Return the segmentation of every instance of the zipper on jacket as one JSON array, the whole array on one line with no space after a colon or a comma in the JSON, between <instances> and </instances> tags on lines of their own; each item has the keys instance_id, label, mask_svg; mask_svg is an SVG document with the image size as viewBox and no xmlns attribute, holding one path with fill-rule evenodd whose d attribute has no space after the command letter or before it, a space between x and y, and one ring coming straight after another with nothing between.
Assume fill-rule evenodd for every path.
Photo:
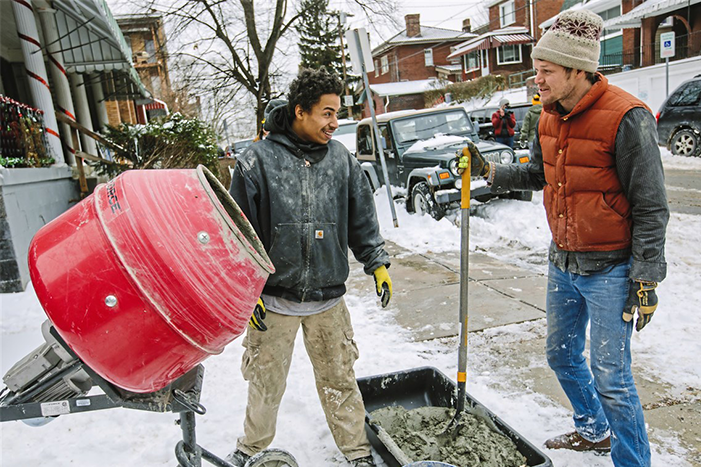
<instances>
[{"instance_id":1,"label":"zipper on jacket","mask_svg":"<svg viewBox=\"0 0 701 467\"><path fill-rule=\"evenodd\" d=\"M306 208L303 221L305 226L303 229L303 234L305 238L302 239L302 243L306 248L306 255L304 250L303 253L304 263L303 276L303 287L301 300L304 301L307 293L310 289L309 284L309 279L310 259L312 246L311 241L311 232L309 231L311 220L311 209L310 182L311 172L305 169L302 181L302 196L303 204ZM310 168L311 164L305 157L304 162L306 168Z\"/></svg>"}]
</instances>

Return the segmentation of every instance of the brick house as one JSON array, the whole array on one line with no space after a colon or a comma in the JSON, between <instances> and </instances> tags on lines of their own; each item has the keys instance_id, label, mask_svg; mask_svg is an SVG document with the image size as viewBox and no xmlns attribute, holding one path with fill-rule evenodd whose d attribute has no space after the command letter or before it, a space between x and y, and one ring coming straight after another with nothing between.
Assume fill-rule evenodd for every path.
<instances>
[{"instance_id":1,"label":"brick house","mask_svg":"<svg viewBox=\"0 0 701 467\"><path fill-rule=\"evenodd\" d=\"M533 45L541 35L536 27L538 18L548 18L558 13L564 0L542 0L538 1L520 0L494 0L488 4L489 20L485 32L479 36L461 43L447 58L460 60L464 81L491 74L512 75L514 83L523 82L532 69L530 54Z\"/></svg>"},{"instance_id":2,"label":"brick house","mask_svg":"<svg viewBox=\"0 0 701 467\"><path fill-rule=\"evenodd\" d=\"M611 71L620 71L623 64L629 64L630 59L636 63L640 61L634 59L632 51L640 48L640 35L632 30L626 30L619 27L604 27L601 38L600 71L604 72ZM598 0L588 1L566 0L562 7L562 11L577 9L587 9L600 15L605 21L620 17L622 13L630 10L634 0ZM547 30L554 22L559 12L539 24L542 33ZM626 56L624 61L624 51Z\"/></svg>"},{"instance_id":3,"label":"brick house","mask_svg":"<svg viewBox=\"0 0 701 467\"><path fill-rule=\"evenodd\" d=\"M424 103L423 92L441 81L460 81L462 77L461 67L447 58L451 52L451 48L471 37L476 37L470 31L470 22L468 18L463 23L463 31L431 27L420 25L420 14L410 14L405 16L405 29L377 47L372 52L375 70L368 75L377 114L391 111L426 107ZM370 115L369 108L364 104L362 115L366 117ZM396 82L399 86L388 85Z\"/></svg>"},{"instance_id":4,"label":"brick house","mask_svg":"<svg viewBox=\"0 0 701 467\"><path fill-rule=\"evenodd\" d=\"M120 15L115 18L126 41L132 51L132 62L143 84L151 93L153 100L149 102L140 102L135 109L136 116L138 123L146 123L148 119L167 114L168 108L166 101L172 94L171 86L168 72L166 42L161 15L140 14L138 15ZM117 113L108 108L108 114L112 125L119 123L125 119L118 119ZM137 123L133 121L128 123Z\"/></svg>"},{"instance_id":5,"label":"brick house","mask_svg":"<svg viewBox=\"0 0 701 467\"><path fill-rule=\"evenodd\" d=\"M600 15L604 20L604 28L601 39L600 71L605 73L651 65L664 61L660 56L660 34L667 32L674 32L676 37L676 59L699 55L701 44L701 0L650 0L642 2L635 0L596 0L584 1L568 0L563 6L563 11L570 9L587 9ZM542 31L546 30L556 21L554 16L540 24Z\"/></svg>"},{"instance_id":6,"label":"brick house","mask_svg":"<svg viewBox=\"0 0 701 467\"><path fill-rule=\"evenodd\" d=\"M470 38L475 37L470 31L470 24L469 19L463 22L463 31L431 27L420 25L420 14L410 14L405 16L406 28L385 42L373 49L372 54L375 65L375 71L368 76L370 84L420 80L442 77L450 81L459 80L461 76L459 72L447 58L450 53L452 47Z\"/></svg>"},{"instance_id":7,"label":"brick house","mask_svg":"<svg viewBox=\"0 0 701 467\"><path fill-rule=\"evenodd\" d=\"M369 84L371 89L374 101L376 114L379 114L401 110L416 109L421 109L427 107L424 98L424 93L433 89L441 88L449 82L432 78L429 79L377 84ZM370 112L366 105L363 110L363 117L370 117Z\"/></svg>"},{"instance_id":8,"label":"brick house","mask_svg":"<svg viewBox=\"0 0 701 467\"><path fill-rule=\"evenodd\" d=\"M623 14L614 18L605 19L604 27L608 31L618 28L622 29L623 49L620 57L613 56L607 57L608 61L615 61L623 65L640 66L647 66L665 61L660 56L661 34L671 32L675 33L675 56L669 60L677 60L701 55L701 0L648 0L634 7L631 0L623 0L622 5Z\"/></svg>"},{"instance_id":9,"label":"brick house","mask_svg":"<svg viewBox=\"0 0 701 467\"><path fill-rule=\"evenodd\" d=\"M532 69L530 55L531 45L535 39L529 34L528 28L521 26L511 26L490 31L462 44L451 54L449 58L460 58L462 63L463 75L464 80L473 79L491 74L500 74L505 75L518 74Z\"/></svg>"}]
</instances>

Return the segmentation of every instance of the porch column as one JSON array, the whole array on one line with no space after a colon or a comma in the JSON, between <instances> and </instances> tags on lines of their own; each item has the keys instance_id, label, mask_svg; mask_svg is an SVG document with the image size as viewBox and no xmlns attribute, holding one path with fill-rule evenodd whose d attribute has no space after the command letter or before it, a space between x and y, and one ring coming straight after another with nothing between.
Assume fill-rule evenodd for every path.
<instances>
[{"instance_id":1,"label":"porch column","mask_svg":"<svg viewBox=\"0 0 701 467\"><path fill-rule=\"evenodd\" d=\"M18 36L20 40L23 57L28 77L30 92L34 101L33 105L44 112L44 123L46 128L48 148L47 149L55 159L57 165L65 165L65 161L51 94L48 82L48 76L45 66L31 0L12 0L12 8L16 23Z\"/></svg>"},{"instance_id":2,"label":"porch column","mask_svg":"<svg viewBox=\"0 0 701 467\"><path fill-rule=\"evenodd\" d=\"M83 75L73 72L70 76L70 81L75 102L78 122L87 129L93 131L93 127L87 97ZM81 145L85 153L98 156L97 148L93 139L88 136L80 133Z\"/></svg>"},{"instance_id":3,"label":"porch column","mask_svg":"<svg viewBox=\"0 0 701 467\"><path fill-rule=\"evenodd\" d=\"M137 117L137 122L144 125L148 123L148 120L146 112L145 107L144 105L135 105Z\"/></svg>"},{"instance_id":4,"label":"porch column","mask_svg":"<svg viewBox=\"0 0 701 467\"><path fill-rule=\"evenodd\" d=\"M75 112L72 99L70 87L66 71L59 41L59 36L55 20L55 16L56 10L38 4L37 6L46 44L47 56L49 60L49 70L52 76L53 88L55 94L57 107L58 112L62 113L72 120L76 122ZM73 144L70 125L61 122L60 126L64 147L66 150L66 162L72 165L75 161L75 153L78 148L73 148Z\"/></svg>"},{"instance_id":5,"label":"porch column","mask_svg":"<svg viewBox=\"0 0 701 467\"><path fill-rule=\"evenodd\" d=\"M100 127L98 131L108 125L109 121L106 105L101 77L99 74L95 73L88 76L91 83L92 94L94 98L97 115L96 114Z\"/></svg>"}]
</instances>

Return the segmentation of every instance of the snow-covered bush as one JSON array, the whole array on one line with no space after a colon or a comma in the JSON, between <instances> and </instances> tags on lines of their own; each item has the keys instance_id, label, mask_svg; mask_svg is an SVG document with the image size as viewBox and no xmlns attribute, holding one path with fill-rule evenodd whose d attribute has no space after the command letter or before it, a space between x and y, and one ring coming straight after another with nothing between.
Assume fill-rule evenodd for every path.
<instances>
[{"instance_id":1,"label":"snow-covered bush","mask_svg":"<svg viewBox=\"0 0 701 467\"><path fill-rule=\"evenodd\" d=\"M97 163L98 173L115 176L127 169L194 168L201 163L219 177L218 151L215 134L207 124L196 118L189 119L175 112L163 120L154 120L145 125L123 123L116 127L107 127L105 138L121 147L125 151L118 151L115 159L119 164Z\"/></svg>"},{"instance_id":2,"label":"snow-covered bush","mask_svg":"<svg viewBox=\"0 0 701 467\"><path fill-rule=\"evenodd\" d=\"M460 103L467 102L474 98L488 99L497 91L504 89L506 86L506 78L501 75L489 75L468 81L456 83L452 83L443 88L428 91L424 93L424 101L427 107L431 106L443 96L447 93L451 93L453 101Z\"/></svg>"}]
</instances>

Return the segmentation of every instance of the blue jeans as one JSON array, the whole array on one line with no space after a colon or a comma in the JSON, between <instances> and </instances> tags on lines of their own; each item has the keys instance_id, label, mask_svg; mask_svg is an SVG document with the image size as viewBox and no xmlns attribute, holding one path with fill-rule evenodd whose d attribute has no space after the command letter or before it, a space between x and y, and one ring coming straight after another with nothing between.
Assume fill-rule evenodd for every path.
<instances>
[{"instance_id":1,"label":"blue jeans","mask_svg":"<svg viewBox=\"0 0 701 467\"><path fill-rule=\"evenodd\" d=\"M575 428L582 437L594 443L605 439L611 430L611 457L616 467L650 467L650 451L642 408L632 376L630 342L634 322L623 322L622 313L629 289L629 263L624 263L597 274L581 275L561 271L550 262L547 295L547 329L546 354L549 365L555 373L573 407ZM590 323L590 369L583 354L585 348L587 327Z\"/></svg>"},{"instance_id":2,"label":"blue jeans","mask_svg":"<svg viewBox=\"0 0 701 467\"><path fill-rule=\"evenodd\" d=\"M513 148L514 144L514 137L507 134L506 136L500 136L502 135L495 136L496 141L499 143L505 144L511 148Z\"/></svg>"}]
</instances>

